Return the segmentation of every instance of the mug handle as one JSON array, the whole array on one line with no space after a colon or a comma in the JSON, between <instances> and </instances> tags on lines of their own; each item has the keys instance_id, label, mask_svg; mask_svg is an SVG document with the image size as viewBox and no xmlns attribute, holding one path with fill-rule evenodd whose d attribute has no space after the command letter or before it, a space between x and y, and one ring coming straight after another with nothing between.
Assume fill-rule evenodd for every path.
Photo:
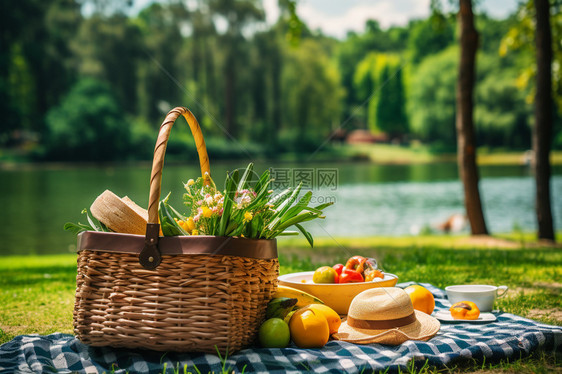
<instances>
[{"instance_id":1,"label":"mug handle","mask_svg":"<svg viewBox=\"0 0 562 374\"><path fill-rule=\"evenodd\" d=\"M508 289L508 286L507 286L501 285L503 286L498 286L497 289L496 294L498 298L499 298L505 295ZM501 290L503 290L503 292L501 293L498 292Z\"/></svg>"}]
</instances>

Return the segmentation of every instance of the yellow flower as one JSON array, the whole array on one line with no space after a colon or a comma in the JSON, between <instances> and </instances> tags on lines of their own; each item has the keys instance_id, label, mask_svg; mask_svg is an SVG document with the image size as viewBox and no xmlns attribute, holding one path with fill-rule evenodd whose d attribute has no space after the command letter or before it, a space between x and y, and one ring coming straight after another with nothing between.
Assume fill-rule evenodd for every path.
<instances>
[{"instance_id":1,"label":"yellow flower","mask_svg":"<svg viewBox=\"0 0 562 374\"><path fill-rule=\"evenodd\" d=\"M195 229L195 225L194 221L192 217L189 217L186 223L186 224L188 231L191 231Z\"/></svg>"},{"instance_id":2,"label":"yellow flower","mask_svg":"<svg viewBox=\"0 0 562 374\"><path fill-rule=\"evenodd\" d=\"M193 231L192 229L191 235L196 236L198 235L198 230L194 229Z\"/></svg>"},{"instance_id":3,"label":"yellow flower","mask_svg":"<svg viewBox=\"0 0 562 374\"><path fill-rule=\"evenodd\" d=\"M190 186L194 184L196 182L192 179L191 179L187 182L186 186Z\"/></svg>"},{"instance_id":4,"label":"yellow flower","mask_svg":"<svg viewBox=\"0 0 562 374\"><path fill-rule=\"evenodd\" d=\"M202 209L202 213L205 218L207 218L211 217L212 213L212 210L209 208L205 206L203 206Z\"/></svg>"},{"instance_id":5,"label":"yellow flower","mask_svg":"<svg viewBox=\"0 0 562 374\"><path fill-rule=\"evenodd\" d=\"M252 220L253 218L253 217L252 213L248 212L245 212L244 215L244 222L248 222Z\"/></svg>"}]
</instances>

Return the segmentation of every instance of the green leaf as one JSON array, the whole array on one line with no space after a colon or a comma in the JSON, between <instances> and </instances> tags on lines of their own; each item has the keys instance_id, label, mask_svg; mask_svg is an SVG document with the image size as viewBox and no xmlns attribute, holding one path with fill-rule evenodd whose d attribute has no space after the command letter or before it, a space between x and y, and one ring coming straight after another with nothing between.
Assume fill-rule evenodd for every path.
<instances>
[{"instance_id":1,"label":"green leaf","mask_svg":"<svg viewBox=\"0 0 562 374\"><path fill-rule=\"evenodd\" d=\"M88 221L92 228L96 231L102 231L101 228L99 228L86 211L85 213Z\"/></svg>"},{"instance_id":2,"label":"green leaf","mask_svg":"<svg viewBox=\"0 0 562 374\"><path fill-rule=\"evenodd\" d=\"M248 188L248 179L251 175L253 171L253 168L254 164L250 163L245 170L245 171L237 185L237 191L240 191Z\"/></svg>"},{"instance_id":3,"label":"green leaf","mask_svg":"<svg viewBox=\"0 0 562 374\"><path fill-rule=\"evenodd\" d=\"M329 202L327 203L321 204L313 208L320 211L321 211L330 206L334 204L333 202Z\"/></svg>"},{"instance_id":4,"label":"green leaf","mask_svg":"<svg viewBox=\"0 0 562 374\"><path fill-rule=\"evenodd\" d=\"M289 219L279 224L275 229L277 231L282 231L289 227L293 225L295 225L301 222L309 221L310 220L318 217L316 213L305 212Z\"/></svg>"},{"instance_id":5,"label":"green leaf","mask_svg":"<svg viewBox=\"0 0 562 374\"><path fill-rule=\"evenodd\" d=\"M251 210L256 207L261 207L267 203L267 198L268 200L269 194L267 188L267 187L272 180L268 180L270 181L267 181L263 188L259 193L257 192L256 191L257 195L253 201L247 206L246 210Z\"/></svg>"},{"instance_id":6,"label":"green leaf","mask_svg":"<svg viewBox=\"0 0 562 374\"><path fill-rule=\"evenodd\" d=\"M281 218L287 211L291 206L295 199L299 194L302 187L302 181L295 189L288 199L287 199L276 209L276 213L271 217L272 221L268 224L267 229L273 231L275 230L275 226L280 222Z\"/></svg>"},{"instance_id":7,"label":"green leaf","mask_svg":"<svg viewBox=\"0 0 562 374\"><path fill-rule=\"evenodd\" d=\"M230 222L226 230L224 235L222 236L228 236L232 235L232 234L238 227L238 223L233 220L230 220Z\"/></svg>"},{"instance_id":8,"label":"green leaf","mask_svg":"<svg viewBox=\"0 0 562 374\"><path fill-rule=\"evenodd\" d=\"M303 234L309 243L312 248L313 246L313 239L312 235L299 224L295 224L295 225L299 231Z\"/></svg>"},{"instance_id":9,"label":"green leaf","mask_svg":"<svg viewBox=\"0 0 562 374\"><path fill-rule=\"evenodd\" d=\"M270 171L266 170L261 176L254 188L254 190L258 195L264 189L266 189L269 184L272 180L270 178Z\"/></svg>"},{"instance_id":10,"label":"green leaf","mask_svg":"<svg viewBox=\"0 0 562 374\"><path fill-rule=\"evenodd\" d=\"M174 209L167 203L170 193L159 203L159 209L160 225L164 236L168 236L189 235L179 224L174 218L181 219L186 219Z\"/></svg>"},{"instance_id":11,"label":"green leaf","mask_svg":"<svg viewBox=\"0 0 562 374\"><path fill-rule=\"evenodd\" d=\"M283 231L276 236L295 236L299 234L299 232L297 231Z\"/></svg>"},{"instance_id":12,"label":"green leaf","mask_svg":"<svg viewBox=\"0 0 562 374\"><path fill-rule=\"evenodd\" d=\"M235 192L237 187L240 180L240 174L238 169L235 170L235 171L231 173L231 179L233 180L234 186Z\"/></svg>"},{"instance_id":13,"label":"green leaf","mask_svg":"<svg viewBox=\"0 0 562 374\"><path fill-rule=\"evenodd\" d=\"M89 224L83 224L79 222L77 224L69 222L64 225L64 230L72 232L75 234L85 231L111 232L111 230L107 228L104 224L95 219L90 217L88 213L87 209L82 209L81 213L86 215Z\"/></svg>"},{"instance_id":14,"label":"green leaf","mask_svg":"<svg viewBox=\"0 0 562 374\"><path fill-rule=\"evenodd\" d=\"M270 202L273 206L275 209L286 200L293 190L290 188L288 188L283 191L271 199Z\"/></svg>"},{"instance_id":15,"label":"green leaf","mask_svg":"<svg viewBox=\"0 0 562 374\"><path fill-rule=\"evenodd\" d=\"M285 221L285 220L293 217L300 213L302 210L306 208L312 197L312 192L308 191L299 201L296 205L292 207L285 213L281 219L281 221Z\"/></svg>"},{"instance_id":16,"label":"green leaf","mask_svg":"<svg viewBox=\"0 0 562 374\"><path fill-rule=\"evenodd\" d=\"M234 202L234 198L236 191L236 184L235 182L238 178L238 170L235 170L232 176L227 174L226 182L226 186L223 205L223 213L220 220L219 225L219 229L217 235L225 237L232 209L232 206Z\"/></svg>"},{"instance_id":17,"label":"green leaf","mask_svg":"<svg viewBox=\"0 0 562 374\"><path fill-rule=\"evenodd\" d=\"M258 232L259 228L263 226L263 219L259 214L252 219L250 226L250 232L249 237L251 238L255 238L258 234Z\"/></svg>"},{"instance_id":18,"label":"green leaf","mask_svg":"<svg viewBox=\"0 0 562 374\"><path fill-rule=\"evenodd\" d=\"M76 223L67 222L64 226L64 231L69 231L77 235L81 232L86 231L95 231L90 225L80 224L81 223L74 224Z\"/></svg>"},{"instance_id":19,"label":"green leaf","mask_svg":"<svg viewBox=\"0 0 562 374\"><path fill-rule=\"evenodd\" d=\"M100 231L107 232L111 232L111 231L106 225L101 222L98 221L100 226L102 230Z\"/></svg>"}]
</instances>

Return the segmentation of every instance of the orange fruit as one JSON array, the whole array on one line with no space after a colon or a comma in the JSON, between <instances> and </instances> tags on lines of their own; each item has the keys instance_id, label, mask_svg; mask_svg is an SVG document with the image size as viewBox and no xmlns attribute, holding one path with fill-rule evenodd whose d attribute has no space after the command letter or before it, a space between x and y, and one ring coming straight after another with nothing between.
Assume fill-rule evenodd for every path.
<instances>
[{"instance_id":1,"label":"orange fruit","mask_svg":"<svg viewBox=\"0 0 562 374\"><path fill-rule=\"evenodd\" d=\"M309 304L303 308L311 309L319 312L324 315L328 323L329 327L329 331L330 335L337 332L341 324L341 319L337 312L328 306L323 304Z\"/></svg>"},{"instance_id":2,"label":"orange fruit","mask_svg":"<svg viewBox=\"0 0 562 374\"><path fill-rule=\"evenodd\" d=\"M316 310L308 308L301 308L294 313L289 323L291 337L296 345L301 348L321 348L329 341L330 332L328 322L322 313Z\"/></svg>"},{"instance_id":3,"label":"orange fruit","mask_svg":"<svg viewBox=\"0 0 562 374\"><path fill-rule=\"evenodd\" d=\"M433 312L435 306L435 302L434 297L429 290L419 285L413 285L404 289L409 296L412 302L414 309L421 311L429 315Z\"/></svg>"}]
</instances>

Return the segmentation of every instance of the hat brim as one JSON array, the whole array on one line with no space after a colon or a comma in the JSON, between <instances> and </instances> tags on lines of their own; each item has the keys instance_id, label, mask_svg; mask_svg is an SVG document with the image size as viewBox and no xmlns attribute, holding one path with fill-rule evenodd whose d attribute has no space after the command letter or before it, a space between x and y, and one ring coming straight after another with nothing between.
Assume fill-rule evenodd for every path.
<instances>
[{"instance_id":1,"label":"hat brim","mask_svg":"<svg viewBox=\"0 0 562 374\"><path fill-rule=\"evenodd\" d=\"M331 336L338 340L350 342L358 344L370 344L375 343L393 345L397 345L409 340L420 340L424 341L429 339L436 335L440 328L440 322L433 317L422 312L415 310L416 320L414 323L392 329L375 330L367 329L361 329L349 326L347 320L343 321L337 333Z\"/></svg>"}]
</instances>

